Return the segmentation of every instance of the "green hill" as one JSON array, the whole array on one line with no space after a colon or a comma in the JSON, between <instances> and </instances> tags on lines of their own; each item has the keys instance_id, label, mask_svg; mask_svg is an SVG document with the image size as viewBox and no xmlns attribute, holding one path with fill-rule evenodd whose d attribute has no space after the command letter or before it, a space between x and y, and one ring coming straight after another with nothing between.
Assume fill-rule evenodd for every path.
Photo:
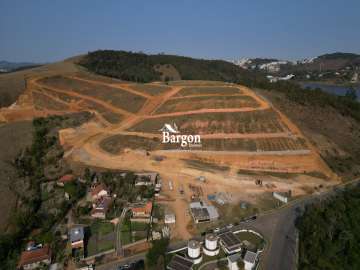
<instances>
[{"instance_id":1,"label":"green hill","mask_svg":"<svg viewBox=\"0 0 360 270\"><path fill-rule=\"evenodd\" d=\"M222 81L248 84L252 81L259 80L266 80L263 76L243 69L229 62L221 60L206 60L180 56L163 54L149 55L142 53L136 53L123 51L103 50L87 53L87 55L78 63L91 71L102 75L114 77L129 81L144 82L158 81L162 79L167 80L175 80L179 79L186 80L201 80ZM181 78L174 78L170 75L162 74L159 67L166 65L172 65L178 72Z\"/></svg>"}]
</instances>

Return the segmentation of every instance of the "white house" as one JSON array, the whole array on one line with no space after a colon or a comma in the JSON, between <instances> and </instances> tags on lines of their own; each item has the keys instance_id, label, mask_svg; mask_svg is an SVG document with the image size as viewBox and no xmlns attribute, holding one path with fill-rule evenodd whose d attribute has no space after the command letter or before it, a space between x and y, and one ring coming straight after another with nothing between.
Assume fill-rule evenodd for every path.
<instances>
[{"instance_id":1,"label":"white house","mask_svg":"<svg viewBox=\"0 0 360 270\"><path fill-rule=\"evenodd\" d=\"M165 214L165 224L172 224L176 222L176 219L175 214L171 213L167 214Z\"/></svg>"},{"instance_id":2,"label":"white house","mask_svg":"<svg viewBox=\"0 0 360 270\"><path fill-rule=\"evenodd\" d=\"M289 200L291 196L291 191L287 191L289 192L273 192L273 197L281 201L281 202L288 203Z\"/></svg>"}]
</instances>

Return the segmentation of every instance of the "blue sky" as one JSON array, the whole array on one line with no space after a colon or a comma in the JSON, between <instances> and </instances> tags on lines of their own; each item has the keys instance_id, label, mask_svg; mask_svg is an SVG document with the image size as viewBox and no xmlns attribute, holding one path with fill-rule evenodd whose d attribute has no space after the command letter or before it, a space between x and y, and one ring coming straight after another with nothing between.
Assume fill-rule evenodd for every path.
<instances>
[{"instance_id":1,"label":"blue sky","mask_svg":"<svg viewBox=\"0 0 360 270\"><path fill-rule=\"evenodd\" d=\"M0 60L47 62L58 60L97 49L119 49L155 53L162 52L204 58L220 58L227 59L243 57L275 57L283 59L295 59L310 57L329 52L341 51L360 53L360 0L303 0L299 1L257 0L250 1L242 0L136 0L99 1L83 0L70 1L62 0L14 1L0 0Z\"/></svg>"}]
</instances>

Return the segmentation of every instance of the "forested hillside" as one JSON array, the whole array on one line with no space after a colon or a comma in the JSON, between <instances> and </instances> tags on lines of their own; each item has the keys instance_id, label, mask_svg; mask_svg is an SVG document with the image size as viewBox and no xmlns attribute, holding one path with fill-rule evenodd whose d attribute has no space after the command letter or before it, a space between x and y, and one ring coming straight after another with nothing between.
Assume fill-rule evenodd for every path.
<instances>
[{"instance_id":1,"label":"forested hillside","mask_svg":"<svg viewBox=\"0 0 360 270\"><path fill-rule=\"evenodd\" d=\"M360 269L360 244L360 187L356 187L347 189L329 200L308 207L303 215L298 221L297 226L300 234L299 253L299 270L321 270Z\"/></svg>"},{"instance_id":2,"label":"forested hillside","mask_svg":"<svg viewBox=\"0 0 360 270\"><path fill-rule=\"evenodd\" d=\"M212 80L232 82L246 84L256 80L265 80L263 76L243 69L231 63L221 60L205 60L173 55L158 54L156 55L149 55L142 53L135 53L123 51L103 50L87 53L87 55L78 63L89 70L102 75L109 76L131 81L146 82L160 80L162 74L156 71L158 66L167 65L172 65L179 73L182 80ZM173 78L167 78L170 80Z\"/></svg>"}]
</instances>

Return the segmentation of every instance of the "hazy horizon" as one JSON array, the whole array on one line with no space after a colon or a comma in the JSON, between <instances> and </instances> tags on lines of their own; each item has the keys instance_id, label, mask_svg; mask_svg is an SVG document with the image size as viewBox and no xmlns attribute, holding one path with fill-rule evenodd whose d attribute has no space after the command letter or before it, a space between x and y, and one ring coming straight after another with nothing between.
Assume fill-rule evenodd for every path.
<instances>
[{"instance_id":1,"label":"hazy horizon","mask_svg":"<svg viewBox=\"0 0 360 270\"><path fill-rule=\"evenodd\" d=\"M262 57L292 60L314 57L325 53L342 52L360 53L360 36L355 34L360 25L357 14L360 9L360 1L350 0L345 4L339 1L311 1L307 0L299 2L279 1L226 1L190 1L172 2L161 0L155 2L143 1L109 1L105 2L69 1L53 2L47 1L27 2L17 1L1 1L0 32L2 39L0 46L0 59L12 62L27 62L46 63L60 60L99 49L108 49L172 54L209 59L236 59L244 57Z\"/></svg>"}]
</instances>

